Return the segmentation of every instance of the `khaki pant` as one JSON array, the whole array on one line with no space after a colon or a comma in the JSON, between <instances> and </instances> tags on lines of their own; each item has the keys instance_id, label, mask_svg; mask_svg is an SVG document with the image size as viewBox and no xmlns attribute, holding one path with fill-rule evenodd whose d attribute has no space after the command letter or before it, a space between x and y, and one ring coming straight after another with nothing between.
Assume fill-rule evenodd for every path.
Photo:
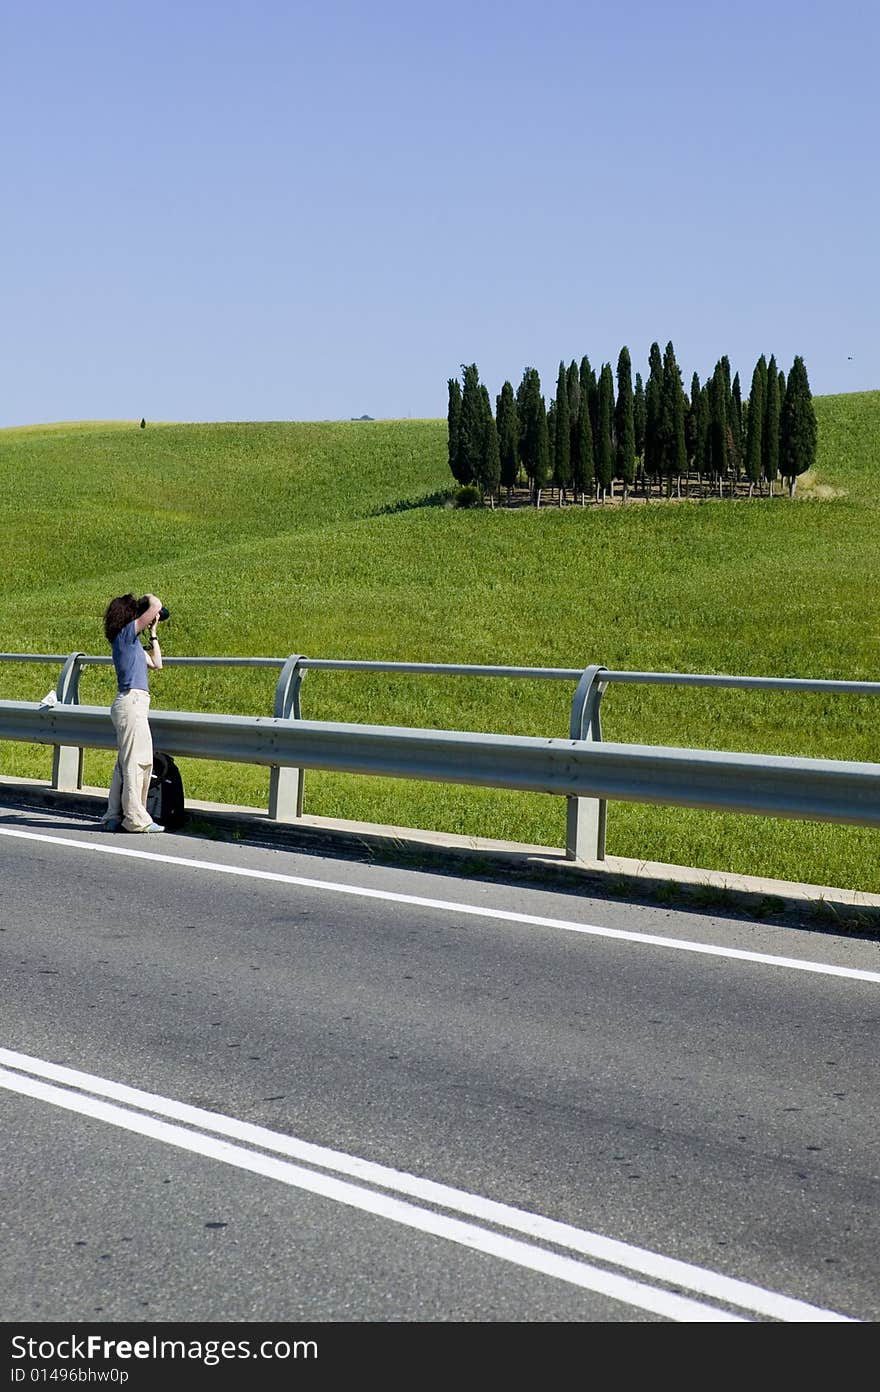
<instances>
[{"instance_id":1,"label":"khaki pant","mask_svg":"<svg viewBox=\"0 0 880 1392\"><path fill-rule=\"evenodd\" d=\"M138 688L117 695L111 707L111 717L117 736L118 756L111 780L108 807L105 819L120 818L125 829L130 832L141 832L153 821L145 806L153 764L153 744L148 718L150 699L149 693Z\"/></svg>"}]
</instances>

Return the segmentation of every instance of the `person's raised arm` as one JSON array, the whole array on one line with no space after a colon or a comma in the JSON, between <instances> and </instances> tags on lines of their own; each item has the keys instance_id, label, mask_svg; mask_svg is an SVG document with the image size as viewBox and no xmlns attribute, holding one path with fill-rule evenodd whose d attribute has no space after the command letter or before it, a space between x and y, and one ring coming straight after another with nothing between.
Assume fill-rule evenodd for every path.
<instances>
[{"instance_id":1,"label":"person's raised arm","mask_svg":"<svg viewBox=\"0 0 880 1392\"><path fill-rule=\"evenodd\" d=\"M146 651L146 660L148 668L158 671L162 669L162 657L157 630L158 619L154 619L150 627L150 647Z\"/></svg>"},{"instance_id":2,"label":"person's raised arm","mask_svg":"<svg viewBox=\"0 0 880 1392\"><path fill-rule=\"evenodd\" d=\"M161 601L155 596L148 593L145 597L150 601L149 606L144 612L135 619L135 631L138 635L146 628L151 627L155 622L162 607Z\"/></svg>"}]
</instances>

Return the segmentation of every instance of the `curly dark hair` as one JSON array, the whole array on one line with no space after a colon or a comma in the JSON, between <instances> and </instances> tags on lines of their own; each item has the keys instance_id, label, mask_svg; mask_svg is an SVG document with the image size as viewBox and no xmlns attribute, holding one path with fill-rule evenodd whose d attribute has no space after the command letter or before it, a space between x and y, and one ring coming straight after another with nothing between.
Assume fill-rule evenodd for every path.
<instances>
[{"instance_id":1,"label":"curly dark hair","mask_svg":"<svg viewBox=\"0 0 880 1392\"><path fill-rule=\"evenodd\" d=\"M136 618L138 614L138 599L131 593L114 598L107 607L104 617L104 629L107 640L111 643L127 624Z\"/></svg>"}]
</instances>

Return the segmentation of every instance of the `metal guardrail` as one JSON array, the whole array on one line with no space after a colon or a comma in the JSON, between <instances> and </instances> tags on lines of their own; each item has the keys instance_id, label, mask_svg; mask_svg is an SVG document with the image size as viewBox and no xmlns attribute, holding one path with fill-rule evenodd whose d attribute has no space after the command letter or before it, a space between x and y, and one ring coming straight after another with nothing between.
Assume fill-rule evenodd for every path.
<instances>
[{"instance_id":1,"label":"metal guardrail","mask_svg":"<svg viewBox=\"0 0 880 1392\"><path fill-rule=\"evenodd\" d=\"M269 817L290 822L303 815L303 773L308 768L544 792L567 797L566 854L572 860L604 859L608 800L613 799L875 826L880 824L880 764L604 743L600 715L601 699L610 682L867 695L880 695L880 682L621 671L594 665L581 669L317 659L295 654L285 658L167 657L162 666L279 668L271 718L154 711L149 715L156 745L172 754L270 766ZM567 740L305 721L301 714L301 685L307 670L397 672L576 681ZM75 654L0 654L0 661L62 663L54 708L0 700L0 738L53 745L52 786L63 790L82 787L83 748L116 748L108 708L79 705L79 678L85 665L111 665L111 657Z\"/></svg>"},{"instance_id":2,"label":"metal guardrail","mask_svg":"<svg viewBox=\"0 0 880 1392\"><path fill-rule=\"evenodd\" d=\"M387 776L511 789L575 798L612 799L880 827L880 768L878 764L547 738L258 717L155 711L149 716L157 745L175 755L285 768L297 766L373 776ZM115 734L107 708L81 705L40 706L32 703L0 701L0 738L44 744L116 749Z\"/></svg>"}]
</instances>

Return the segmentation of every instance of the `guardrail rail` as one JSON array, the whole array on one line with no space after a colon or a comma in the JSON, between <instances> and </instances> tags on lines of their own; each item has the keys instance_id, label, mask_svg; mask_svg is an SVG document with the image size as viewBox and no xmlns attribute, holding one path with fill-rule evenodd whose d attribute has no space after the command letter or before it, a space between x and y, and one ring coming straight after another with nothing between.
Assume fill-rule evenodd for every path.
<instances>
[{"instance_id":1,"label":"guardrail rail","mask_svg":"<svg viewBox=\"0 0 880 1392\"><path fill-rule=\"evenodd\" d=\"M275 668L278 672L271 717L154 710L149 714L156 746L174 755L269 766L268 816L275 821L294 822L302 816L305 768L542 792L567 798L566 855L570 860L604 860L609 799L880 827L880 764L604 742L599 711L603 695L611 682L879 695L879 682L610 670L598 664L579 669L320 659L294 654L285 658L167 657L162 666ZM307 670L395 672L567 681L575 683L567 739L303 720L301 706L301 683ZM0 661L61 663L54 706L0 700L0 738L53 746L52 786L60 790L81 789L84 748L115 749L116 741L108 707L82 705L79 700L80 675L87 665L111 665L111 658L75 652L67 655L0 653Z\"/></svg>"}]
</instances>

